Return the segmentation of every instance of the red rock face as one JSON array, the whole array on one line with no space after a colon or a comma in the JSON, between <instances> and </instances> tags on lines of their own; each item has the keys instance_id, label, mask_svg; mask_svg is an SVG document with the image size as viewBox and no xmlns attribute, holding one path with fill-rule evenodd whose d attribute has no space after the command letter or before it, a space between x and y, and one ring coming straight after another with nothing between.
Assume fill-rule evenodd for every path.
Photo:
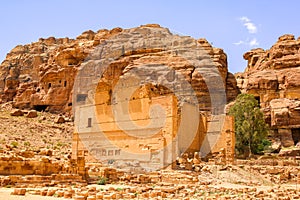
<instances>
[{"instance_id":1,"label":"red rock face","mask_svg":"<svg viewBox=\"0 0 300 200\"><path fill-rule=\"evenodd\" d=\"M249 93L254 95L259 100L267 121L276 132L279 129L287 129L290 133L288 137L292 140L292 131L296 132L300 125L299 117L300 117L299 107L300 103L300 84L299 80L300 76L300 37L296 40L293 35L282 35L278 40L269 50L257 49L252 50L244 54L244 58L248 61L248 65L244 73L237 73L236 75L238 87L240 88L243 93ZM286 138L284 133L281 137L279 133L279 137ZM291 146L292 142L290 141L288 145L284 146ZM293 136L296 138L297 132ZM279 132L284 132L281 130Z\"/></svg>"},{"instance_id":2,"label":"red rock face","mask_svg":"<svg viewBox=\"0 0 300 200\"><path fill-rule=\"evenodd\" d=\"M121 33L124 30L120 28L115 28L111 30L87 31L83 33L75 39L50 37L46 39L40 39L36 42L22 46L18 45L8 53L6 58L0 66L0 102L4 102L13 101L16 108L33 108L39 110L48 110L52 112L71 114L72 102L72 93L74 82L78 69L82 63L93 50L97 46L108 39ZM222 49L212 47L205 39L199 39L198 41L211 57L212 60L219 70L226 89L227 97L227 101L232 101L236 96L238 92L234 76L228 72L227 63L227 57ZM142 32L146 30L142 28L147 26L149 30L160 29L163 34L171 34L168 29L160 27L159 25L146 25L134 29ZM126 57L131 58L136 55L147 54L156 49L147 49L147 51L141 52L132 51L131 55L124 55L123 61ZM188 74L188 70L194 68L191 66L181 66L183 71ZM202 77L192 77L191 83ZM150 57L144 60L151 62L155 57ZM158 39L164 35L157 35ZM166 59L166 63L172 65ZM148 33L144 32L145 38Z\"/></svg>"}]
</instances>

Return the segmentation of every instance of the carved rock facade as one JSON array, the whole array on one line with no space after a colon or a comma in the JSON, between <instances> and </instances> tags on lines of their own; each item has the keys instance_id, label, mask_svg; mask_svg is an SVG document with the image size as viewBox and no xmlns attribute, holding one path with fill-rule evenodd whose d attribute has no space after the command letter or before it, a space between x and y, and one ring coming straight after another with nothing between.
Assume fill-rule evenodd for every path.
<instances>
[{"instance_id":1,"label":"carved rock facade","mask_svg":"<svg viewBox=\"0 0 300 200\"><path fill-rule=\"evenodd\" d=\"M244 73L238 73L235 75L237 79L237 83L242 92L253 94L260 103L260 105L264 112L266 120L270 125L273 132L274 138L280 140L283 146L287 147L295 145L300 141L300 100L300 84L299 80L300 76L300 38L296 39L293 35L287 35L280 36L278 40L269 50L257 49L252 50L244 54L244 58L248 61L248 65Z\"/></svg>"},{"instance_id":2,"label":"carved rock facade","mask_svg":"<svg viewBox=\"0 0 300 200\"><path fill-rule=\"evenodd\" d=\"M225 102L234 100L238 92L234 76L228 71L226 55L222 49L213 47L204 39L195 39L185 36L174 35L168 29L152 24L130 29L115 28L111 30L87 31L83 33L75 39L64 38L58 39L52 37L29 44L16 46L7 56L0 66L0 102L13 101L14 107L22 109L26 108L60 113L72 115L72 106L76 112L75 104L81 104L96 105L96 112L94 117L88 109L75 114L75 122L80 121L75 133L73 155L76 159L86 155L86 151L83 147L79 150L81 138L77 138L75 134L98 133L92 128L100 125L108 134L110 140L116 142L122 150L127 149L136 152L145 151L150 152L151 161L157 160L159 167L169 164L187 149L193 152L198 151L206 136L211 135L215 141L220 133L223 139L218 141L215 149L208 145L206 149L218 152L219 148L224 148L233 156L234 141L227 145L226 138L233 139L233 118L218 115L223 113ZM122 134L123 129L116 125L111 109L114 104L121 103L118 113L127 112L122 105L125 99L129 101L129 109L133 121L143 127L156 116L158 123L141 131L141 134L146 134L153 129L160 130L153 137L138 139ZM113 93L116 89L118 81L123 77L125 81L119 90L126 94L135 83L134 75L136 71L144 81L130 97L116 101ZM197 132L191 144L186 143L185 135L179 136L179 147L172 143L184 118L187 124L195 125L199 130L193 130L188 125L180 128L186 132ZM122 155L119 149L105 149L100 151L96 143L95 149L89 150L106 157ZM164 113L154 112L152 116L150 106L157 103L162 104L166 111L166 117L163 118ZM107 67L105 68L94 68L89 66L93 62ZM86 69L80 76L80 83L75 81L82 68ZM167 126L163 129L159 123L162 118ZM127 125L127 131L138 132ZM93 90L84 90L90 86L95 86ZM179 107L186 109L185 115L181 116L183 112ZM105 144L100 144L101 148L106 147ZM164 148L168 145L174 145L172 147ZM194 118L189 115L196 113ZM91 76L95 79L87 79ZM224 94L224 100L220 94ZM162 152L163 148L168 150Z\"/></svg>"},{"instance_id":3,"label":"carved rock facade","mask_svg":"<svg viewBox=\"0 0 300 200\"><path fill-rule=\"evenodd\" d=\"M227 154L233 155L234 139L232 118L222 115L227 100L233 100L238 92L234 77L228 73L226 56L222 49L212 47L205 39L196 40L190 37L174 35L167 29L154 25L148 25L130 29L126 29L104 41L92 52L78 73L74 88L75 132L73 146L73 156L86 156L87 160L99 159L105 164L113 164L117 166L134 165L136 169L140 167L147 170L151 170L165 167L174 163L176 158L187 152L192 156L201 149L206 153L217 152L222 148L226 149ZM232 160L232 156L227 156L228 160ZM160 109L155 108L158 104Z\"/></svg>"}]
</instances>

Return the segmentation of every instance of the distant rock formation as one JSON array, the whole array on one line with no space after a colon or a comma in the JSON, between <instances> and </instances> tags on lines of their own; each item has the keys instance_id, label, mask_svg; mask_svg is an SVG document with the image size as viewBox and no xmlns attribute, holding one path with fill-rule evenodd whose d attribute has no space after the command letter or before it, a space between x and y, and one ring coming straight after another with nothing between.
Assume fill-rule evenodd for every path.
<instances>
[{"instance_id":1,"label":"distant rock formation","mask_svg":"<svg viewBox=\"0 0 300 200\"><path fill-rule=\"evenodd\" d=\"M14 107L22 109L26 108L39 110L46 110L58 113L71 114L72 104L72 93L74 82L78 69L90 53L99 45L105 43L106 40L123 32L124 30L120 28L115 28L111 30L88 31L84 32L75 39L50 37L46 39L39 39L39 41L24 45L18 45L7 54L6 58L0 66L0 103L3 102L13 101ZM234 76L228 71L227 62L227 57L222 49L212 47L205 39L199 39L198 41L211 57L214 64L218 68L225 87L228 101L233 101L238 92ZM156 33L152 30L158 30L162 33L156 36L153 41L163 39L164 34L173 34L167 29L154 24L134 28L143 33L146 38L148 34ZM182 66L181 72L192 79L202 79L198 76L192 76L192 72L193 66ZM132 51L130 55L123 56L133 58L135 54L141 56L146 56L154 50L147 46L144 47L148 51L138 52ZM203 95L207 97L207 89L204 84L196 86L202 87ZM127 58L123 58L121 64L130 64L125 62ZM151 62L151 56L144 60ZM128 30L128 38L132 38ZM164 62L172 66L166 59ZM207 98L201 98L206 102ZM191 83L194 80L187 80ZM122 39L126 42L126 37Z\"/></svg>"},{"instance_id":2,"label":"distant rock formation","mask_svg":"<svg viewBox=\"0 0 300 200\"><path fill-rule=\"evenodd\" d=\"M244 73L239 73L235 74L238 86L243 93L248 93L253 94L260 103L260 105L264 112L266 120L273 131L274 138L278 138L282 143L282 145L286 147L296 145L300 140L300 59L300 37L296 40L294 36L289 34L287 34L280 37L276 43L268 50L264 50L260 48L252 50L244 54L244 59L248 61L248 65Z\"/></svg>"}]
</instances>

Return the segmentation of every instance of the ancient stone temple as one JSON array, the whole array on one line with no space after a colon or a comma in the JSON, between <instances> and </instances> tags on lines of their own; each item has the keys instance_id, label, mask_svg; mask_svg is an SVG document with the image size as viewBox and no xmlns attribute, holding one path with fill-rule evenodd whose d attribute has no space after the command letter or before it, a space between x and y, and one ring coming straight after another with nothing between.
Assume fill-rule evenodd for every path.
<instances>
[{"instance_id":1,"label":"ancient stone temple","mask_svg":"<svg viewBox=\"0 0 300 200\"><path fill-rule=\"evenodd\" d=\"M223 148L227 162L232 162L234 153L234 125L232 117L224 115L224 105L235 98L238 92L234 77L228 72L226 56L222 49L214 48L204 39L196 40L190 37L175 35L168 30L157 25L147 25L131 29L121 30L117 34L102 40L81 65L74 83L73 98L73 108L75 119L75 129L72 154L74 158L85 157L87 162L100 162L117 167L140 167L146 170L153 170L175 165L175 159L185 153L191 157L198 151L202 157L215 154Z\"/></svg>"},{"instance_id":2,"label":"ancient stone temple","mask_svg":"<svg viewBox=\"0 0 300 200\"><path fill-rule=\"evenodd\" d=\"M244 58L248 61L248 65L244 73L236 74L238 85L242 92L253 94L260 104L266 119L270 126L272 131L272 138L279 141L283 147L288 147L296 145L300 140L300 100L300 85L299 81L300 63L300 39L295 39L294 35L282 35L278 40L269 50L257 49L252 50L244 54Z\"/></svg>"},{"instance_id":3,"label":"ancient stone temple","mask_svg":"<svg viewBox=\"0 0 300 200\"><path fill-rule=\"evenodd\" d=\"M86 155L87 160L94 160L109 163L119 160L131 162L137 160L140 164L150 168L155 168L169 165L184 152L189 152L192 156L197 150L204 157L226 146L226 141L221 133L228 133L233 134L232 120L224 114L224 105L228 102L233 101L238 93L235 77L227 70L227 57L222 49L213 47L204 39L196 40L190 37L173 34L167 29L155 24L151 24L129 29L115 28L111 30L85 31L75 39L49 37L30 44L17 46L9 52L0 66L0 103L12 102L14 108L27 109L32 109L62 114L71 117L75 117L76 130L74 135L73 155L75 159Z\"/></svg>"}]
</instances>

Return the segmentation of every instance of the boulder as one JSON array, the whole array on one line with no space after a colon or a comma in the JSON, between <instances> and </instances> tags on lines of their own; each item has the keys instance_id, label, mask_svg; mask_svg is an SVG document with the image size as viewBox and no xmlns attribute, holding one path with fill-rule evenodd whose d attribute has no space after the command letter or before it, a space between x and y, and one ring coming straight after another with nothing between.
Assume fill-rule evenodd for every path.
<instances>
[{"instance_id":1,"label":"boulder","mask_svg":"<svg viewBox=\"0 0 300 200\"><path fill-rule=\"evenodd\" d=\"M55 123L64 123L65 121L64 117L62 116L57 116L55 119Z\"/></svg>"},{"instance_id":2,"label":"boulder","mask_svg":"<svg viewBox=\"0 0 300 200\"><path fill-rule=\"evenodd\" d=\"M279 153L279 156L290 156L294 157L296 156L300 156L300 149L298 148L294 148L290 149L281 149Z\"/></svg>"},{"instance_id":3,"label":"boulder","mask_svg":"<svg viewBox=\"0 0 300 200\"><path fill-rule=\"evenodd\" d=\"M49 149L41 149L39 153L40 155L47 156L52 156L53 155L53 151Z\"/></svg>"},{"instance_id":4,"label":"boulder","mask_svg":"<svg viewBox=\"0 0 300 200\"><path fill-rule=\"evenodd\" d=\"M273 153L279 153L280 149L281 151L282 146L281 141L276 141L272 143L270 148L272 152Z\"/></svg>"},{"instance_id":5,"label":"boulder","mask_svg":"<svg viewBox=\"0 0 300 200\"><path fill-rule=\"evenodd\" d=\"M26 189L22 188L15 188L13 192L10 194L14 195L18 195L23 196L26 194Z\"/></svg>"},{"instance_id":6,"label":"boulder","mask_svg":"<svg viewBox=\"0 0 300 200\"><path fill-rule=\"evenodd\" d=\"M21 150L19 153L20 156L26 158L32 158L36 155L35 154L33 151Z\"/></svg>"},{"instance_id":7,"label":"boulder","mask_svg":"<svg viewBox=\"0 0 300 200\"><path fill-rule=\"evenodd\" d=\"M26 116L28 118L34 118L38 116L37 111L35 110L30 110Z\"/></svg>"},{"instance_id":8,"label":"boulder","mask_svg":"<svg viewBox=\"0 0 300 200\"><path fill-rule=\"evenodd\" d=\"M283 147L289 147L294 146L294 141L292 135L292 133L290 129L278 129L278 134L279 134L281 138L281 142Z\"/></svg>"},{"instance_id":9,"label":"boulder","mask_svg":"<svg viewBox=\"0 0 300 200\"><path fill-rule=\"evenodd\" d=\"M11 116L23 116L24 114L22 110L18 109L13 109L10 113Z\"/></svg>"}]
</instances>

